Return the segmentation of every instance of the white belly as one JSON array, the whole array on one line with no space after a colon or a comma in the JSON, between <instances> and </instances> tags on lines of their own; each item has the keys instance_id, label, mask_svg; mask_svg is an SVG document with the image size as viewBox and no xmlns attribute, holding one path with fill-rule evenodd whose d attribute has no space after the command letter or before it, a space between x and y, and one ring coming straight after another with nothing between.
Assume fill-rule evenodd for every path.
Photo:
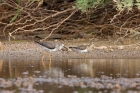
<instances>
[{"instance_id":1,"label":"white belly","mask_svg":"<svg viewBox=\"0 0 140 93\"><path fill-rule=\"evenodd\" d=\"M73 51L83 53L88 52L88 50L86 49L83 50L73 49Z\"/></svg>"}]
</instances>

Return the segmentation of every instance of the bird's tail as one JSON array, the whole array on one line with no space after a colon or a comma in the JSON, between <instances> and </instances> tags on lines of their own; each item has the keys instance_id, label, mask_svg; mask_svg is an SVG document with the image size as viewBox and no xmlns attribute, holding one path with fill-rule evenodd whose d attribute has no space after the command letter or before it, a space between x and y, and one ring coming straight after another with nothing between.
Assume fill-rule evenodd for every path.
<instances>
[{"instance_id":1,"label":"bird's tail","mask_svg":"<svg viewBox=\"0 0 140 93\"><path fill-rule=\"evenodd\" d=\"M68 48L72 48L74 47L70 47Z\"/></svg>"},{"instance_id":2,"label":"bird's tail","mask_svg":"<svg viewBox=\"0 0 140 93\"><path fill-rule=\"evenodd\" d=\"M74 48L78 48L76 47L68 47L72 49Z\"/></svg>"}]
</instances>

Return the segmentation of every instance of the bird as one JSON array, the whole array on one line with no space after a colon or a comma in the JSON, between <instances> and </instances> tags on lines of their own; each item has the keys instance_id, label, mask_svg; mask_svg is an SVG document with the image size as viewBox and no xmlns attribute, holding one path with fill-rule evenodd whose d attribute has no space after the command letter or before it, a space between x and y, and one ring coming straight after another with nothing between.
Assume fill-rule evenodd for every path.
<instances>
[{"instance_id":1,"label":"bird","mask_svg":"<svg viewBox=\"0 0 140 93\"><path fill-rule=\"evenodd\" d=\"M35 41L36 43L45 49L51 52L60 51L64 46L64 44L56 44L49 42L45 41L47 42L41 42Z\"/></svg>"},{"instance_id":2,"label":"bird","mask_svg":"<svg viewBox=\"0 0 140 93\"><path fill-rule=\"evenodd\" d=\"M77 52L83 53L88 52L89 52L89 49L90 51L93 47L94 45L93 41L91 44L87 45L82 45L75 47L68 47L72 49L72 51Z\"/></svg>"},{"instance_id":3,"label":"bird","mask_svg":"<svg viewBox=\"0 0 140 93\"><path fill-rule=\"evenodd\" d=\"M40 41L42 38L38 36L35 36L34 38L34 42L41 46L42 48L48 50L49 52L49 58L51 63L51 59L50 52L52 52L61 51L63 47L65 48L67 47L64 47L64 44L56 44L52 42L44 41ZM44 52L44 55L42 57L42 61L43 61L46 55L46 52Z\"/></svg>"},{"instance_id":4,"label":"bird","mask_svg":"<svg viewBox=\"0 0 140 93\"><path fill-rule=\"evenodd\" d=\"M36 43L42 47L42 48L47 50L51 52L60 51L64 46L64 44L56 44L52 42L45 41L41 41L38 39L42 39L38 36L35 36L34 39L35 43Z\"/></svg>"}]
</instances>

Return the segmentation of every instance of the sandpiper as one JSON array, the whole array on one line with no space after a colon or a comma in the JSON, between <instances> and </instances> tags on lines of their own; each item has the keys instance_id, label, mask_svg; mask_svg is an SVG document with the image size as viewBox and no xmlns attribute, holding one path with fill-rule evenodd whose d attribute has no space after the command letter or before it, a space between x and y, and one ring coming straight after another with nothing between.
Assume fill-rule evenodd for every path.
<instances>
[{"instance_id":1,"label":"sandpiper","mask_svg":"<svg viewBox=\"0 0 140 93\"><path fill-rule=\"evenodd\" d=\"M55 44L56 43L48 42L48 41L43 41L42 42L38 40L37 39L40 39L40 37L37 36L35 36L34 40L39 45L45 49L51 52L53 52L53 51L58 51L61 50L64 47L64 44ZM36 39L36 38L38 38Z\"/></svg>"},{"instance_id":2,"label":"sandpiper","mask_svg":"<svg viewBox=\"0 0 140 93\"><path fill-rule=\"evenodd\" d=\"M72 51L83 53L85 52L89 52L90 49L91 51L94 45L94 43L89 44L91 45L82 45L75 47L68 47L72 49Z\"/></svg>"},{"instance_id":3,"label":"sandpiper","mask_svg":"<svg viewBox=\"0 0 140 93\"><path fill-rule=\"evenodd\" d=\"M35 43L36 43L45 49L49 51L48 56L49 54L50 63L51 61L50 51L51 52L53 52L62 50L63 46L65 49L66 47L64 47L64 45L65 44L57 44L50 42L46 41L42 41L41 43L40 39L42 39L38 36L35 36L34 39ZM44 52L44 55L42 56L42 60L43 62L46 55L46 52Z\"/></svg>"}]
</instances>

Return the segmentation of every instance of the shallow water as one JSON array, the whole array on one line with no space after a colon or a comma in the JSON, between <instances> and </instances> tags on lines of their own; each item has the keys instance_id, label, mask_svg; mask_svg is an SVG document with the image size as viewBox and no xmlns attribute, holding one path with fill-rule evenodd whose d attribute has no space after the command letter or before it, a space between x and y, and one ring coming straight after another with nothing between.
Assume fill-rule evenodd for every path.
<instances>
[{"instance_id":1,"label":"shallow water","mask_svg":"<svg viewBox=\"0 0 140 93\"><path fill-rule=\"evenodd\" d=\"M4 93L9 93L4 91L9 91L15 93L19 93L19 91L22 93L35 93L36 90L36 93L70 93L99 93L97 92L104 93L110 93L108 92L115 93L126 92L131 93L140 91L140 82L136 81L140 79L140 59L73 59L63 60L59 59L57 60L47 61L33 60L35 61L29 60L0 60L0 91ZM100 83L104 86L108 86L101 80L107 80L109 82L113 82L112 85L118 84L115 81L119 82L119 80L122 81L127 81L123 82L125 86L127 82L127 84L127 85L125 89L121 90L123 88L117 88L118 90L114 87L110 89L106 87L104 87L99 89L97 88L102 86L90 87L90 85L86 82L93 82L97 84ZM12 82L12 86L8 87L3 87L8 85L10 83L2 84L7 81L8 81ZM17 86L16 81L21 82L21 85ZM134 84L132 83L136 83L138 84L134 87L129 87ZM70 83L74 81L75 82L76 82L77 86ZM129 83L128 82L128 81L134 81ZM119 83L119 85L124 86ZM119 92L114 92L117 91Z\"/></svg>"}]
</instances>

